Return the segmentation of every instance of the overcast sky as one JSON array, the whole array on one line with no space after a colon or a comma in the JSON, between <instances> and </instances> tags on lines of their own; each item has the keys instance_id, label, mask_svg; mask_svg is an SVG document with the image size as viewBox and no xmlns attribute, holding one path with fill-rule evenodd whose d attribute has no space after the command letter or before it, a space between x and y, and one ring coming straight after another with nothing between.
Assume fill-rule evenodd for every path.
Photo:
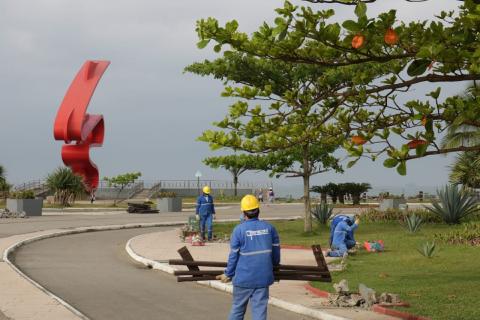
<instances>
[{"instance_id":1,"label":"overcast sky","mask_svg":"<svg viewBox=\"0 0 480 320\"><path fill-rule=\"evenodd\" d=\"M74 1L60 0L1 0L0 5L0 120L0 163L6 168L9 181L17 183L45 177L47 173L62 164L60 153L62 142L53 140L53 122L60 103L71 81L86 59L105 59L111 62L90 104L89 113L104 115L106 127L104 147L91 149L91 157L98 166L102 177L130 171L142 171L144 179L193 179L196 171L200 170L206 179L229 179L228 174L221 170L214 171L202 165L201 160L212 154L205 143L195 141L202 131L210 127L213 121L222 119L229 103L220 97L221 85L218 81L182 73L183 68L190 63L214 56L211 49L201 50L196 48L195 20L213 16L223 22L237 18L241 30L252 32L264 21L272 21L275 7L281 6L284 2L276 0L214 0L155 1L93 0ZM394 170L383 168L380 162L362 161L343 175L325 174L314 179L313 184L331 181L346 181L369 182L377 186L440 185L447 182L447 166L453 157L437 156L408 163L408 177L399 177ZM369 5L369 14L381 12L395 5L401 19L426 19L441 9L454 10L461 1L435 0L414 4L397 0L381 0L379 4ZM266 174L248 173L241 177L248 180L267 180ZM342 19L352 15L353 7L336 7ZM281 180L273 183L284 186L287 182ZM453 83L451 90L458 90Z\"/></svg>"}]
</instances>

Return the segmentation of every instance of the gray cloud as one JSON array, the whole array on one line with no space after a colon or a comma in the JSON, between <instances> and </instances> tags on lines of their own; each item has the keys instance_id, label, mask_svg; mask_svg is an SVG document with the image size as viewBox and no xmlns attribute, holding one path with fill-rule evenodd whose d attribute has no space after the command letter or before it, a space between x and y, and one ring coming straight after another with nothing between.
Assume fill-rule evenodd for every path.
<instances>
[{"instance_id":1,"label":"gray cloud","mask_svg":"<svg viewBox=\"0 0 480 320\"><path fill-rule=\"evenodd\" d=\"M274 15L273 8L282 5L282 1L267 0L223 1L204 0L200 1L117 1L5 0L0 3L0 89L1 124L0 129L0 163L6 167L9 179L16 183L43 177L61 163L60 150L62 143L53 140L52 127L56 112L65 92L78 69L86 59L107 59L113 61L99 86L88 111L103 114L106 120L106 137L104 147L91 150L92 157L99 167L103 176L134 170L142 171L145 178L190 179L199 168L206 178L227 179L229 174L221 171L212 171L201 164L202 159L211 154L206 145L194 140L205 129L211 127L211 122L222 118L226 110L227 100L220 98L221 84L214 80L183 74L182 69L192 62L213 56L210 50L198 50L196 46L195 21L200 18L212 16L224 21L237 18L243 31L252 32L264 21L271 21ZM344 175L325 174L313 181L342 180L370 181L375 184L400 185L410 182L433 185L445 182L447 174L445 167L450 158L436 157L412 162L409 166L409 175L402 179L392 170L383 168L380 163L372 164L368 161L363 161ZM378 4L369 7L369 12L377 13L393 6L400 7L399 16L406 19L429 18L438 8L455 9L459 2L434 0L420 4L388 0L383 0ZM343 18L352 14L353 8L336 7ZM259 180L267 179L264 174L245 174L246 179Z\"/></svg>"}]
</instances>

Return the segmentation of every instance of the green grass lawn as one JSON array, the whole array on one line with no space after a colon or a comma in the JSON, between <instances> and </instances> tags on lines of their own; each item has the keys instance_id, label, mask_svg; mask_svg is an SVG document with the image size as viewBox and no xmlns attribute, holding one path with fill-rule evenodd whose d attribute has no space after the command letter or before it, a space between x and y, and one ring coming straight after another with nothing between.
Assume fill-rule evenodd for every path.
<instances>
[{"instance_id":1,"label":"green grass lawn","mask_svg":"<svg viewBox=\"0 0 480 320\"><path fill-rule=\"evenodd\" d=\"M360 282L374 289L379 293L384 292L397 293L412 306L408 308L398 308L408 312L437 319L480 319L480 248L466 245L451 245L438 243L439 250L434 258L427 258L419 254L416 249L424 242L433 240L433 234L443 232L462 227L439 224L424 225L417 234L409 234L396 222L389 223L362 223L356 233L356 240L360 242L380 239L384 240L386 252L380 253L371 253L361 250L354 255L349 256L346 270L333 273L333 281L337 282L343 279L347 279L351 289L357 289ZM273 222L279 232L282 244L302 245L321 244L325 249L328 241L328 228L318 228L311 234L303 233L303 221ZM235 224L219 224L215 226L215 233L230 233ZM332 284L326 283L313 283L314 286L328 291L333 291Z\"/></svg>"}]
</instances>

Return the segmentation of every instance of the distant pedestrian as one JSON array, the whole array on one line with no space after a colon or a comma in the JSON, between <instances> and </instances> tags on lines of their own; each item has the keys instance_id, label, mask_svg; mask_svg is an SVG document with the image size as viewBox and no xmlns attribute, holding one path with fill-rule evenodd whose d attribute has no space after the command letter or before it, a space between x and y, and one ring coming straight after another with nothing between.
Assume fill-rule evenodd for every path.
<instances>
[{"instance_id":1,"label":"distant pedestrian","mask_svg":"<svg viewBox=\"0 0 480 320\"><path fill-rule=\"evenodd\" d=\"M92 205L96 199L95 195L95 191L93 189L90 194L90 201Z\"/></svg>"},{"instance_id":2,"label":"distant pedestrian","mask_svg":"<svg viewBox=\"0 0 480 320\"><path fill-rule=\"evenodd\" d=\"M200 233L203 241L205 238L205 227L207 227L208 237L208 241L211 241L213 236L213 221L215 218L215 210L214 205L213 198L210 194L211 190L209 186L204 186L202 190L204 195L199 196L197 200L196 213L196 219L200 221Z\"/></svg>"},{"instance_id":3,"label":"distant pedestrian","mask_svg":"<svg viewBox=\"0 0 480 320\"><path fill-rule=\"evenodd\" d=\"M260 189L258 195L258 201L263 203L263 189Z\"/></svg>"},{"instance_id":4,"label":"distant pedestrian","mask_svg":"<svg viewBox=\"0 0 480 320\"><path fill-rule=\"evenodd\" d=\"M271 203L273 203L275 199L275 195L272 187L270 187L268 193L268 201Z\"/></svg>"}]
</instances>

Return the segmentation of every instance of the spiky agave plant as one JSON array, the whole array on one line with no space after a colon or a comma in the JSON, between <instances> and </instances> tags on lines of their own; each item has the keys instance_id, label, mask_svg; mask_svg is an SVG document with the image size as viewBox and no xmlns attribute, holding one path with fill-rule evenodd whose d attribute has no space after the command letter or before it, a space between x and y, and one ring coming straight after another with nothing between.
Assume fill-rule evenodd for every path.
<instances>
[{"instance_id":1,"label":"spiky agave plant","mask_svg":"<svg viewBox=\"0 0 480 320\"><path fill-rule=\"evenodd\" d=\"M311 209L311 213L312 215L316 220L319 224L326 225L328 219L332 216L333 212L333 206L329 205L325 203L321 203L316 205Z\"/></svg>"},{"instance_id":2,"label":"spiky agave plant","mask_svg":"<svg viewBox=\"0 0 480 320\"><path fill-rule=\"evenodd\" d=\"M446 185L444 188L437 190L437 194L440 200L439 202L435 201L432 204L433 207L425 207L425 208L438 215L448 224L458 224L464 218L474 213L478 212L478 203L471 193L466 190L460 190L457 186L451 185Z\"/></svg>"},{"instance_id":3,"label":"spiky agave plant","mask_svg":"<svg viewBox=\"0 0 480 320\"><path fill-rule=\"evenodd\" d=\"M410 233L414 233L418 231L420 227L423 222L422 218L416 215L417 214L413 214L405 217L405 225L408 230Z\"/></svg>"},{"instance_id":4,"label":"spiky agave plant","mask_svg":"<svg viewBox=\"0 0 480 320\"><path fill-rule=\"evenodd\" d=\"M420 254L424 256L424 257L431 258L436 254L437 249L436 245L434 241L430 243L430 242L426 241L428 242L423 243L421 247L417 248L417 250Z\"/></svg>"}]
</instances>

